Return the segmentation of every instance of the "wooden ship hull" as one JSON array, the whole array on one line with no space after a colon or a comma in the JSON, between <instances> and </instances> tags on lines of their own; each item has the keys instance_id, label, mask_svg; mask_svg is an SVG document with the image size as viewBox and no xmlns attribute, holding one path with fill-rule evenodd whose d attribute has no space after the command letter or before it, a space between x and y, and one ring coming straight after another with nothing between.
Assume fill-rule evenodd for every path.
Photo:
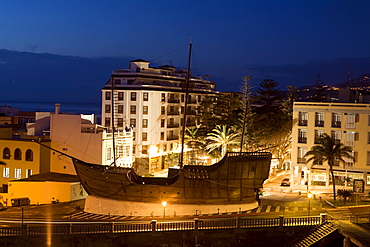
<instances>
[{"instance_id":1,"label":"wooden ship hull","mask_svg":"<svg viewBox=\"0 0 370 247\"><path fill-rule=\"evenodd\" d=\"M265 152L244 152L242 153L229 153L219 162L210 166L202 166L186 165L177 172L175 176L167 178L147 177L142 177L136 174L133 169L127 168L112 167L86 163L77 159L73 159L74 166L82 184L87 193L93 196L121 201L157 203L164 201L173 204L232 204L249 203L255 201L258 189L262 188L264 180L268 178L270 167L271 157L271 153Z\"/></svg>"}]
</instances>

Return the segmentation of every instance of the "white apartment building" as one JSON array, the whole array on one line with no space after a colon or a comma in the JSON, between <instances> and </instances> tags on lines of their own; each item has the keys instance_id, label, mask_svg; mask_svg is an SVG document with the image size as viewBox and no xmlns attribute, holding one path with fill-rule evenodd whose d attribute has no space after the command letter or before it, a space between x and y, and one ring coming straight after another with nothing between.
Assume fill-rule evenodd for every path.
<instances>
[{"instance_id":1,"label":"white apartment building","mask_svg":"<svg viewBox=\"0 0 370 247\"><path fill-rule=\"evenodd\" d=\"M318 138L324 133L335 137L338 143L342 143L346 146L352 146L354 159L346 159L344 164L337 162L334 168L334 175L337 182L338 188L343 188L352 189L354 180L363 180L365 184L365 189L370 187L370 104L356 103L337 103L315 102L295 102L293 110L293 120L292 143L291 160L292 164L291 169L291 184L297 188L311 190L325 186L331 186L331 180L329 172L329 168L327 164L312 166L312 163L306 164L305 153L318 143Z\"/></svg>"},{"instance_id":2,"label":"white apartment building","mask_svg":"<svg viewBox=\"0 0 370 247\"><path fill-rule=\"evenodd\" d=\"M150 62L139 59L131 61L128 69L120 69L114 72L112 76L113 84L113 91L110 79L102 90L102 123L105 127L112 128L113 123L116 129L133 128L134 136L134 144L133 151L135 158L135 168L141 174L149 173L168 168L165 159L166 155L173 153L179 153L181 149L181 135L183 118L185 110L185 90L187 70L180 69L170 66L149 67ZM188 100L186 123L186 127L196 126L199 122L197 115L197 109L204 96L209 93L215 93L215 83L201 78L191 76L189 80L190 84L190 92ZM114 109L112 109L112 98L114 101ZM114 124L112 120L112 111L114 115Z\"/></svg>"}]
</instances>

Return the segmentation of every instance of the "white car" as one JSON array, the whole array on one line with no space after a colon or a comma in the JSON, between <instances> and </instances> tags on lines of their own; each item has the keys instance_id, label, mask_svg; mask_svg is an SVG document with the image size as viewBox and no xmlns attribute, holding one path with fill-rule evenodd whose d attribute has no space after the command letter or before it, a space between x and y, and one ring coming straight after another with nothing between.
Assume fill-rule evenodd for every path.
<instances>
[{"instance_id":1,"label":"white car","mask_svg":"<svg viewBox=\"0 0 370 247\"><path fill-rule=\"evenodd\" d=\"M288 178L284 178L281 183L281 186L290 186L290 179Z\"/></svg>"}]
</instances>

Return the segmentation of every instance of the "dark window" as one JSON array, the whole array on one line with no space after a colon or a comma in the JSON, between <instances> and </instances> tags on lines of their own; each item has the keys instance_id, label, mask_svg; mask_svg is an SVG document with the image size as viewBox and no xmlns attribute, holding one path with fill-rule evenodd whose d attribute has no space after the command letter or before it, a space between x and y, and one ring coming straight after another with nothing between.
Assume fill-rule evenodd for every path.
<instances>
[{"instance_id":1,"label":"dark window","mask_svg":"<svg viewBox=\"0 0 370 247\"><path fill-rule=\"evenodd\" d=\"M124 93L122 92L118 92L118 100L122 101L123 99L124 101Z\"/></svg>"},{"instance_id":2,"label":"dark window","mask_svg":"<svg viewBox=\"0 0 370 247\"><path fill-rule=\"evenodd\" d=\"M136 106L135 105L131 105L130 108L130 114L136 114Z\"/></svg>"},{"instance_id":3,"label":"dark window","mask_svg":"<svg viewBox=\"0 0 370 247\"><path fill-rule=\"evenodd\" d=\"M8 148L4 148L3 153L3 159L10 159L11 154L10 153L10 149Z\"/></svg>"},{"instance_id":4,"label":"dark window","mask_svg":"<svg viewBox=\"0 0 370 247\"><path fill-rule=\"evenodd\" d=\"M147 134L148 133L144 132L142 134L142 141L147 141Z\"/></svg>"},{"instance_id":5,"label":"dark window","mask_svg":"<svg viewBox=\"0 0 370 247\"><path fill-rule=\"evenodd\" d=\"M136 101L136 92L131 92L131 101Z\"/></svg>"},{"instance_id":6,"label":"dark window","mask_svg":"<svg viewBox=\"0 0 370 247\"><path fill-rule=\"evenodd\" d=\"M143 106L143 114L146 115L148 114L148 106Z\"/></svg>"},{"instance_id":7,"label":"dark window","mask_svg":"<svg viewBox=\"0 0 370 247\"><path fill-rule=\"evenodd\" d=\"M123 113L123 105L118 105L118 113Z\"/></svg>"},{"instance_id":8,"label":"dark window","mask_svg":"<svg viewBox=\"0 0 370 247\"><path fill-rule=\"evenodd\" d=\"M107 100L111 100L111 92L106 92L105 95L105 99Z\"/></svg>"},{"instance_id":9,"label":"dark window","mask_svg":"<svg viewBox=\"0 0 370 247\"><path fill-rule=\"evenodd\" d=\"M105 126L108 127L112 124L111 123L110 118L105 118Z\"/></svg>"},{"instance_id":10,"label":"dark window","mask_svg":"<svg viewBox=\"0 0 370 247\"><path fill-rule=\"evenodd\" d=\"M118 127L123 127L123 118L118 118L117 121L118 121L117 124Z\"/></svg>"},{"instance_id":11,"label":"dark window","mask_svg":"<svg viewBox=\"0 0 370 247\"><path fill-rule=\"evenodd\" d=\"M109 105L105 105L105 113L110 113L111 111L111 106Z\"/></svg>"},{"instance_id":12,"label":"dark window","mask_svg":"<svg viewBox=\"0 0 370 247\"><path fill-rule=\"evenodd\" d=\"M33 151L29 149L27 149L26 152L25 160L28 161L33 161Z\"/></svg>"},{"instance_id":13,"label":"dark window","mask_svg":"<svg viewBox=\"0 0 370 247\"><path fill-rule=\"evenodd\" d=\"M14 155L14 159L17 160L21 160L22 158L22 153L20 149L18 147L16 150L15 148Z\"/></svg>"},{"instance_id":14,"label":"dark window","mask_svg":"<svg viewBox=\"0 0 370 247\"><path fill-rule=\"evenodd\" d=\"M165 102L166 96L165 98L165 93L162 93L161 96L161 101L164 102Z\"/></svg>"}]
</instances>

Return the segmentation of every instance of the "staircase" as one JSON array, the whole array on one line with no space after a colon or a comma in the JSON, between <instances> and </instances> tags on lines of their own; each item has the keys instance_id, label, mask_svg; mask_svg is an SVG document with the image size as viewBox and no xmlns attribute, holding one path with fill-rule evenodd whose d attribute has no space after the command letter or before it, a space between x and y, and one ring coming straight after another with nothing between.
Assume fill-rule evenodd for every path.
<instances>
[{"instance_id":1,"label":"staircase","mask_svg":"<svg viewBox=\"0 0 370 247\"><path fill-rule=\"evenodd\" d=\"M321 240L337 230L337 229L333 224L329 222L326 222L316 227L306 234L302 236L303 237L297 239L293 242L287 245L287 247L294 247L303 247L310 246Z\"/></svg>"}]
</instances>

